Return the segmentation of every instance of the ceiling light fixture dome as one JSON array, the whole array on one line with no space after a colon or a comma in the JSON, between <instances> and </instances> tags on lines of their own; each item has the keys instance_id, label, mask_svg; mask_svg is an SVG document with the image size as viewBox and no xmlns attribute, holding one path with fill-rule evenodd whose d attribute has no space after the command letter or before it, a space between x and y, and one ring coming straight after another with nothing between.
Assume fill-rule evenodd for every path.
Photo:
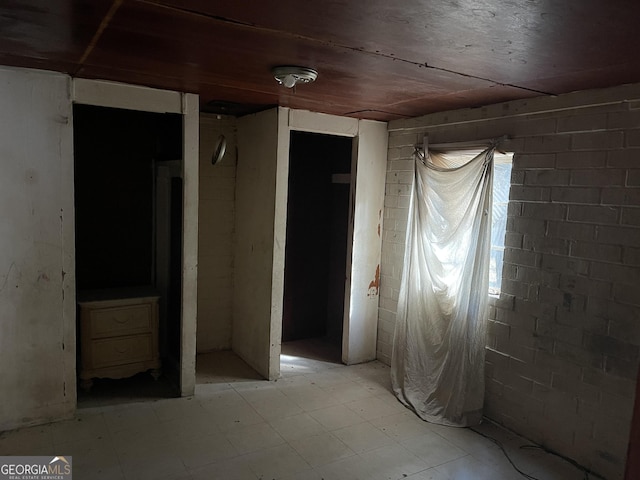
<instances>
[{"instance_id":1,"label":"ceiling light fixture dome","mask_svg":"<svg viewBox=\"0 0 640 480\"><path fill-rule=\"evenodd\" d=\"M272 69L272 73L277 82L287 88L293 88L299 83L310 83L316 80L318 75L317 71L307 67L291 66L277 66Z\"/></svg>"}]
</instances>

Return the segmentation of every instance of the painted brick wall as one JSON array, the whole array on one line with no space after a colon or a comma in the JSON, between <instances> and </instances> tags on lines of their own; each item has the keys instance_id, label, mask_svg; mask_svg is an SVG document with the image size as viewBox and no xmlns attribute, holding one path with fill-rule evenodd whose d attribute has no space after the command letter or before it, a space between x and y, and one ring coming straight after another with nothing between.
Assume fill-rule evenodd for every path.
<instances>
[{"instance_id":1,"label":"painted brick wall","mask_svg":"<svg viewBox=\"0 0 640 480\"><path fill-rule=\"evenodd\" d=\"M468 141L510 135L503 147L514 152L502 295L492 302L487 341L485 414L491 419L582 464L611 479L623 477L640 350L640 84L611 89L581 92L554 97L542 97L481 108L434 114L415 119L390 122L390 130L381 275L381 290L378 336L378 359L389 364L402 270L414 148L427 133L431 144Z\"/></svg>"},{"instance_id":2,"label":"painted brick wall","mask_svg":"<svg viewBox=\"0 0 640 480\"><path fill-rule=\"evenodd\" d=\"M197 352L231 348L233 269L233 243L235 204L236 152L236 119L232 117L200 114L200 149L199 216L198 289L197 337ZM225 134L227 142L226 152L221 162L215 165L211 165L211 157L217 140L220 134Z\"/></svg>"}]
</instances>

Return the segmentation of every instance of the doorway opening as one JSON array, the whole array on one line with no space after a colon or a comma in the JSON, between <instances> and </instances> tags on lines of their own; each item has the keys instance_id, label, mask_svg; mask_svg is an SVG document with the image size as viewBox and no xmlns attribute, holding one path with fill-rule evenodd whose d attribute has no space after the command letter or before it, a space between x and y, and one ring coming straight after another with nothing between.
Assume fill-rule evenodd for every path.
<instances>
[{"instance_id":1,"label":"doorway opening","mask_svg":"<svg viewBox=\"0 0 640 480\"><path fill-rule=\"evenodd\" d=\"M89 406L179 395L181 282L182 242L182 114L164 114L76 104L74 108L74 171L75 193L77 332L78 371L80 376L78 395L79 406Z\"/></svg>"},{"instance_id":2,"label":"doorway opening","mask_svg":"<svg viewBox=\"0 0 640 480\"><path fill-rule=\"evenodd\" d=\"M349 211L351 188L352 138L296 131L291 131L290 145L284 287L282 330L282 371L290 370L289 365L284 365L291 357L304 356L318 360L341 363L343 326L345 301L345 282L348 267Z\"/></svg>"}]
</instances>

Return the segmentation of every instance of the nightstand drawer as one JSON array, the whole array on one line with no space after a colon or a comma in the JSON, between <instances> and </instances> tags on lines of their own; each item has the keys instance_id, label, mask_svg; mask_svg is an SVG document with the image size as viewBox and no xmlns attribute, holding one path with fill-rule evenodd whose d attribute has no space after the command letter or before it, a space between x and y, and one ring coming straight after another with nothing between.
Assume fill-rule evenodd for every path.
<instances>
[{"instance_id":1,"label":"nightstand drawer","mask_svg":"<svg viewBox=\"0 0 640 480\"><path fill-rule=\"evenodd\" d=\"M91 338L109 337L149 332L152 328L152 322L153 318L150 304L139 304L126 306L98 309L91 311L90 320Z\"/></svg>"},{"instance_id":2,"label":"nightstand drawer","mask_svg":"<svg viewBox=\"0 0 640 480\"><path fill-rule=\"evenodd\" d=\"M91 354L92 366L94 369L126 364L149 361L153 359L153 338L151 334L141 335L95 340L91 342Z\"/></svg>"},{"instance_id":3,"label":"nightstand drawer","mask_svg":"<svg viewBox=\"0 0 640 480\"><path fill-rule=\"evenodd\" d=\"M159 297L147 289L118 290L86 291L79 302L81 344L80 342L81 365L80 373L81 387L86 390L90 389L93 378L109 378L116 379L130 377L138 373L150 370L156 379L161 365L158 348L158 330L159 326L158 307Z\"/></svg>"}]
</instances>

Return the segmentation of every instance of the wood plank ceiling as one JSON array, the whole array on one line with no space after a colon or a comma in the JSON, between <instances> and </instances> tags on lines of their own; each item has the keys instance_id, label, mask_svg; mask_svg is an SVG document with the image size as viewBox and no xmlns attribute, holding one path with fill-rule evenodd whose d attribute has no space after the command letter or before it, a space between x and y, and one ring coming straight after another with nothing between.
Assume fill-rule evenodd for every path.
<instances>
[{"instance_id":1,"label":"wood plank ceiling","mask_svg":"<svg viewBox=\"0 0 640 480\"><path fill-rule=\"evenodd\" d=\"M640 0L401 0L317 0L4 0L0 5L0 64L63 71L77 77L105 79L200 94L202 109L219 113L242 114L278 105L361 118L388 120L536 96L640 82L640 27ZM278 85L269 72L275 65L301 65L316 69L320 74L315 84L298 86L294 92Z\"/></svg>"}]
</instances>

